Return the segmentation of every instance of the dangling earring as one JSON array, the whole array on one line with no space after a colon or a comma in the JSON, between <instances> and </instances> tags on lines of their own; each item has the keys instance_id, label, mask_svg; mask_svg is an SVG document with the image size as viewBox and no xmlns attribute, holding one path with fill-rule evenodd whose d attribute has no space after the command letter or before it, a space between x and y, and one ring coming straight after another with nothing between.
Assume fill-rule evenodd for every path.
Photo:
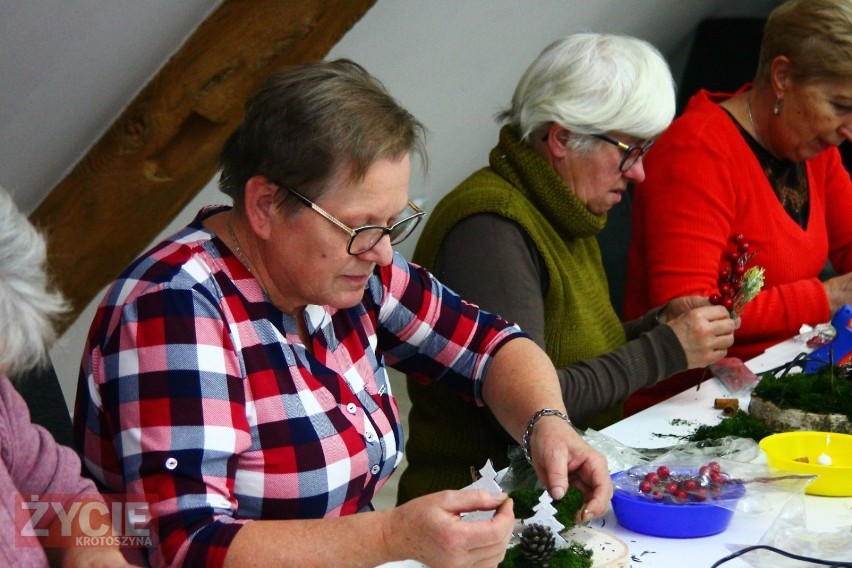
<instances>
[{"instance_id":1,"label":"dangling earring","mask_svg":"<svg viewBox=\"0 0 852 568\"><path fill-rule=\"evenodd\" d=\"M783 99L781 97L777 97L776 100L773 111L775 116L780 116L781 112L782 104Z\"/></svg>"}]
</instances>

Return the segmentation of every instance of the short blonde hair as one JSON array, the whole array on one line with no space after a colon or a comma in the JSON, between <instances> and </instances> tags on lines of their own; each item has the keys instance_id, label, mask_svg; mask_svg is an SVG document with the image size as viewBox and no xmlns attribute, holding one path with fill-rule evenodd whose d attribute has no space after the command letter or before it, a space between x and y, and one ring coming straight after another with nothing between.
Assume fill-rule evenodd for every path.
<instances>
[{"instance_id":1,"label":"short blonde hair","mask_svg":"<svg viewBox=\"0 0 852 568\"><path fill-rule=\"evenodd\" d=\"M11 197L4 189L0 187L0 327L0 373L10 376L15 376L45 361L49 349L56 337L54 322L67 311L67 305L62 295L50 289L46 265L46 245L43 237L18 209Z\"/></svg>"},{"instance_id":2,"label":"short blonde hair","mask_svg":"<svg viewBox=\"0 0 852 568\"><path fill-rule=\"evenodd\" d=\"M777 56L786 56L792 62L792 77L805 81L834 80L852 80L852 0L791 0L779 6L770 14L764 27L760 56L754 82L760 85L768 85L770 80L771 64Z\"/></svg>"}]
</instances>

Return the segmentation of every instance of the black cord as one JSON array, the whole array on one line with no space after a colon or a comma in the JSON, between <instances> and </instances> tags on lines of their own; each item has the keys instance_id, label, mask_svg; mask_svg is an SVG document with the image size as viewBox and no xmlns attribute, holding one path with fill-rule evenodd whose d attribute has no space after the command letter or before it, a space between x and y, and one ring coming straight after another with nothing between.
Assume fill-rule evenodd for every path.
<instances>
[{"instance_id":1,"label":"black cord","mask_svg":"<svg viewBox=\"0 0 852 568\"><path fill-rule=\"evenodd\" d=\"M754 545L742 549L727 556L722 558L712 565L711 568L716 568L727 561L731 560L751 551L763 549L793 559L825 566L840 568L852 568L852 562L825 560L794 554L768 545Z\"/></svg>"},{"instance_id":2,"label":"black cord","mask_svg":"<svg viewBox=\"0 0 852 568\"><path fill-rule=\"evenodd\" d=\"M783 364L771 369L765 371L759 374L764 375L770 374L778 378L782 378L794 368L798 367L804 370L805 366L810 362L829 363L829 361L816 357L809 353L799 353L791 360ZM776 374L783 371L780 376Z\"/></svg>"}]
</instances>

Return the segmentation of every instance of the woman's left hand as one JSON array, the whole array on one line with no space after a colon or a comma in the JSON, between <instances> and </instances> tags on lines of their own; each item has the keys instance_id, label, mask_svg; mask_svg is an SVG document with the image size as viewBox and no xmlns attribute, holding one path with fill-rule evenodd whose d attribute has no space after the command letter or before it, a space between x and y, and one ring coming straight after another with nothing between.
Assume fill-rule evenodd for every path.
<instances>
[{"instance_id":1,"label":"woman's left hand","mask_svg":"<svg viewBox=\"0 0 852 568\"><path fill-rule=\"evenodd\" d=\"M533 466L539 478L546 486L551 496L557 500L563 498L570 484L576 486L585 496L584 508L578 514L578 520L587 520L602 516L607 512L613 492L613 488L605 457L586 443L573 427L559 417L548 416L542 418L535 424L530 441L531 457Z\"/></svg>"},{"instance_id":2,"label":"woman's left hand","mask_svg":"<svg viewBox=\"0 0 852 568\"><path fill-rule=\"evenodd\" d=\"M696 308L711 305L707 297L698 295L684 296L673 299L660 309L657 320L661 323L665 323L674 319L681 315L685 314Z\"/></svg>"}]
</instances>

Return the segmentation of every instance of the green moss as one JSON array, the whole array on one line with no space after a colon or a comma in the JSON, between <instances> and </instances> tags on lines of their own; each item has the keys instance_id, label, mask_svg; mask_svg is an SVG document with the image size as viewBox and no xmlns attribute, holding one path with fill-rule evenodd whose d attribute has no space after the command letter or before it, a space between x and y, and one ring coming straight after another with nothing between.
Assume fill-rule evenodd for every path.
<instances>
[{"instance_id":1,"label":"green moss","mask_svg":"<svg viewBox=\"0 0 852 568\"><path fill-rule=\"evenodd\" d=\"M775 433L758 419L741 410L737 410L734 414L723 419L717 425L700 425L687 439L693 442L698 442L710 440L715 440L729 436L744 438L750 438L758 442L765 437Z\"/></svg>"},{"instance_id":2,"label":"green moss","mask_svg":"<svg viewBox=\"0 0 852 568\"><path fill-rule=\"evenodd\" d=\"M561 500L552 503L556 510L554 516L557 521L569 529L576 525L575 519L578 512L584 504L584 496L580 490L572 485ZM513 501L515 517L521 519L531 518L535 513L534 507L539 504L539 499L544 489L532 487L515 489L509 494Z\"/></svg>"},{"instance_id":3,"label":"green moss","mask_svg":"<svg viewBox=\"0 0 852 568\"><path fill-rule=\"evenodd\" d=\"M593 552L578 542L571 542L567 548L558 550L548 562L549 568L591 568L593 564L592 561ZM516 546L507 550L505 558L499 565L502 568L539 568L540 565L531 561L521 554L520 550Z\"/></svg>"},{"instance_id":4,"label":"green moss","mask_svg":"<svg viewBox=\"0 0 852 568\"><path fill-rule=\"evenodd\" d=\"M583 493L577 487L570 486L564 497L560 500L553 503L557 511L553 517L568 529L576 525L575 521L577 514L583 506L585 501Z\"/></svg>"},{"instance_id":5,"label":"green moss","mask_svg":"<svg viewBox=\"0 0 852 568\"><path fill-rule=\"evenodd\" d=\"M534 515L533 507L538 504L538 500L542 490L531 487L529 488L520 488L511 492L510 496L513 500L514 512L515 518L525 519Z\"/></svg>"},{"instance_id":6,"label":"green moss","mask_svg":"<svg viewBox=\"0 0 852 568\"><path fill-rule=\"evenodd\" d=\"M571 542L567 548L557 551L548 563L550 568L588 568L592 566L592 559L593 551L576 542ZM568 530L576 526L575 517L584 504L584 495L577 487L570 486L564 497L558 501L552 503L556 511L554 518ZM513 500L515 518L523 519L531 517L536 513L533 509L539 502L543 489L536 487L525 487L512 490L509 495ZM499 564L501 568L524 568L538 566L522 555L517 547L508 549L504 561Z\"/></svg>"},{"instance_id":7,"label":"green moss","mask_svg":"<svg viewBox=\"0 0 852 568\"><path fill-rule=\"evenodd\" d=\"M807 374L802 372L776 377L771 374L764 375L754 389L753 394L783 409L797 409L812 413L827 414L831 413L842 414L852 421L852 381L849 377L849 370L844 367L833 367L827 366L815 373Z\"/></svg>"}]
</instances>

